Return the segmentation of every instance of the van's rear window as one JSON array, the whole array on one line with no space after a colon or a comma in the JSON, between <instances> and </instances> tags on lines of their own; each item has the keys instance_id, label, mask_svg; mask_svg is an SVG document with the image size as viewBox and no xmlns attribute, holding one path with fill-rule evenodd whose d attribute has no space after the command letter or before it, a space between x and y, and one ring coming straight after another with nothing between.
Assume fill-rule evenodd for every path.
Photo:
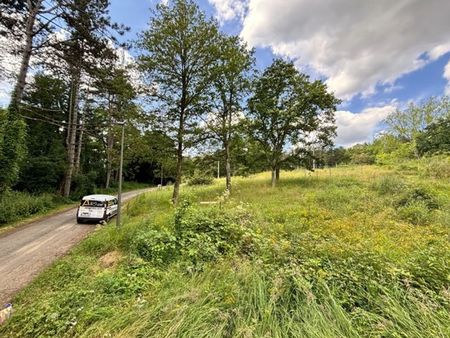
<instances>
[{"instance_id":1,"label":"van's rear window","mask_svg":"<svg viewBox=\"0 0 450 338\"><path fill-rule=\"evenodd\" d=\"M103 207L105 206L105 202L97 201L86 200L82 200L80 205L82 206L97 207Z\"/></svg>"}]
</instances>

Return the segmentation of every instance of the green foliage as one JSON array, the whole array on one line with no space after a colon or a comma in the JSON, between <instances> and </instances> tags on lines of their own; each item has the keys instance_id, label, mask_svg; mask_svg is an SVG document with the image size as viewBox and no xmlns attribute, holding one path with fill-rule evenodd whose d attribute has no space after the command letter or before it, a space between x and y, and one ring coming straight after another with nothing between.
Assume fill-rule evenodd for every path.
<instances>
[{"instance_id":1,"label":"green foliage","mask_svg":"<svg viewBox=\"0 0 450 338\"><path fill-rule=\"evenodd\" d=\"M356 164L364 165L365 164L373 164L375 163L376 155L374 150L372 146L368 144L364 143L366 144L358 144L348 149L349 155L350 153L351 163Z\"/></svg>"},{"instance_id":2,"label":"green foliage","mask_svg":"<svg viewBox=\"0 0 450 338\"><path fill-rule=\"evenodd\" d=\"M432 212L440 207L440 202L438 197L435 192L428 188L419 186L411 187L409 186L402 180L388 176L380 181L378 188L379 192L383 194L389 195L394 197L394 206L396 209L400 218L409 222L415 225L421 225L428 224L433 218Z\"/></svg>"},{"instance_id":3,"label":"green foliage","mask_svg":"<svg viewBox=\"0 0 450 338\"><path fill-rule=\"evenodd\" d=\"M329 167L333 167L339 164L348 164L351 160L349 152L345 148L341 147L337 147L335 148L330 149L320 152L318 153L320 154L314 153L316 154L314 155L319 157L319 162L320 162Z\"/></svg>"},{"instance_id":4,"label":"green foliage","mask_svg":"<svg viewBox=\"0 0 450 338\"><path fill-rule=\"evenodd\" d=\"M171 262L178 254L177 249L178 249L177 238L173 232L166 230L161 230L145 229L145 230L138 232L133 239L132 246L132 250L140 257L156 265L163 266Z\"/></svg>"},{"instance_id":5,"label":"green foliage","mask_svg":"<svg viewBox=\"0 0 450 338\"><path fill-rule=\"evenodd\" d=\"M158 5L146 30L142 33L138 44L143 52L139 59L139 67L145 74L150 86L154 88L154 83L158 84L157 88L150 93L158 98L158 106L154 111L158 116L162 129L167 131L177 145L177 162L172 202L177 203L182 176L183 150L196 144L204 138L204 128L199 127L199 117L211 111L210 92L211 86L216 76L216 68L220 53L221 36L217 22L206 17L197 4L191 0L175 0L166 5Z\"/></svg>"},{"instance_id":6,"label":"green foliage","mask_svg":"<svg viewBox=\"0 0 450 338\"><path fill-rule=\"evenodd\" d=\"M18 189L28 191L35 193L46 192L55 192L63 176L65 168L65 164L60 157L58 160L49 156L42 156L34 157L29 154L28 160L24 164L21 171L19 180L15 188Z\"/></svg>"},{"instance_id":7,"label":"green foliage","mask_svg":"<svg viewBox=\"0 0 450 338\"><path fill-rule=\"evenodd\" d=\"M214 181L213 177L212 176L203 174L203 176L199 171L195 171L193 176L189 178L187 183L189 186L200 185L211 185Z\"/></svg>"},{"instance_id":8,"label":"green foliage","mask_svg":"<svg viewBox=\"0 0 450 338\"><path fill-rule=\"evenodd\" d=\"M424 176L433 178L438 179L446 179L450 178L450 155L442 155L440 156L427 157L422 160L423 165L421 171Z\"/></svg>"},{"instance_id":9,"label":"green foliage","mask_svg":"<svg viewBox=\"0 0 450 338\"><path fill-rule=\"evenodd\" d=\"M19 111L11 110L7 112L6 120L3 124L3 130L0 135L4 134L0 143L0 193L13 186L16 182L19 176L19 170L26 153L26 147L25 143L26 133L26 125L24 121L17 116L18 112Z\"/></svg>"},{"instance_id":10,"label":"green foliage","mask_svg":"<svg viewBox=\"0 0 450 338\"><path fill-rule=\"evenodd\" d=\"M311 154L307 147L297 147L289 153L283 151L287 143L296 144L302 143L319 148L323 148L332 144L332 138L335 134L336 129L334 115L337 105L340 101L327 91L326 85L321 81L311 82L308 76L299 72L295 67L293 62L288 62L277 58L254 83L254 94L248 101L249 113L249 131L253 138L262 145L267 165L272 171L272 186L274 186L277 180L275 172L280 170L284 164L290 161L302 159ZM314 138L313 142L306 140Z\"/></svg>"},{"instance_id":11,"label":"green foliage","mask_svg":"<svg viewBox=\"0 0 450 338\"><path fill-rule=\"evenodd\" d=\"M122 228L107 226L93 233L68 255L41 275L15 298L15 314L0 330L0 334L9 337L63 336L98 337L106 336L191 337L399 337L442 338L450 335L450 299L448 293L450 266L449 229L445 219L449 219L449 181L432 179L409 171L399 173L386 167L365 166L316 170L312 176L303 171L286 172L277 189L270 189L268 173L235 179L234 194L214 207L200 206L199 201L219 199L223 191L223 181L207 186L183 187L183 195L189 195L190 203L183 203L175 210L170 203L170 192L163 189L145 195L127 205ZM119 258L113 265L102 266L104 254L119 252ZM415 226L399 221L399 217L424 226Z\"/></svg>"},{"instance_id":12,"label":"green foliage","mask_svg":"<svg viewBox=\"0 0 450 338\"><path fill-rule=\"evenodd\" d=\"M327 91L326 85L320 81L311 82L308 76L299 72L292 62L288 62L277 58L254 83L254 94L249 100L249 129L253 138L262 145L268 165L273 171L280 169L282 164L292 158L298 158L300 154L304 156L310 154L306 149L299 147L287 155L283 150L288 142L292 144L309 143L308 139L314 132L314 140L313 145L320 147L328 146L332 144L331 140L335 133L334 114L337 105L340 101ZM275 179L271 185L275 185Z\"/></svg>"},{"instance_id":13,"label":"green foliage","mask_svg":"<svg viewBox=\"0 0 450 338\"><path fill-rule=\"evenodd\" d=\"M5 191L4 193L0 195L0 225L16 221L33 215L37 213L47 211L67 201L50 194L32 195L28 193L22 192Z\"/></svg>"},{"instance_id":14,"label":"green foliage","mask_svg":"<svg viewBox=\"0 0 450 338\"><path fill-rule=\"evenodd\" d=\"M180 247L180 253L183 258L191 261L194 265L200 265L205 262L215 260L223 256L239 253L244 254L248 254L253 241L250 216L243 208L238 208L229 210L221 208L210 208L206 209L196 208L183 204L177 211L174 225L177 236L177 241Z\"/></svg>"},{"instance_id":15,"label":"green foliage","mask_svg":"<svg viewBox=\"0 0 450 338\"><path fill-rule=\"evenodd\" d=\"M443 153L447 152L450 153L450 110L447 116L440 119L427 126L423 132L418 135L417 140L417 149L420 154L424 154Z\"/></svg>"},{"instance_id":16,"label":"green foliage","mask_svg":"<svg viewBox=\"0 0 450 338\"><path fill-rule=\"evenodd\" d=\"M439 201L435 193L431 189L424 187L412 187L405 192L395 204L399 207L403 207L413 203L419 202L423 203L425 207L431 210L439 208Z\"/></svg>"},{"instance_id":17,"label":"green foliage","mask_svg":"<svg viewBox=\"0 0 450 338\"><path fill-rule=\"evenodd\" d=\"M401 206L397 209L401 218L415 225L422 225L427 224L430 220L430 209L426 202L422 200L413 200Z\"/></svg>"},{"instance_id":18,"label":"green foliage","mask_svg":"<svg viewBox=\"0 0 450 338\"><path fill-rule=\"evenodd\" d=\"M96 187L95 180L97 176L97 172L92 171L87 174L81 174L74 177L73 184L73 191L70 197L75 200L80 200L83 196L92 194L96 192Z\"/></svg>"},{"instance_id":19,"label":"green foliage","mask_svg":"<svg viewBox=\"0 0 450 338\"><path fill-rule=\"evenodd\" d=\"M407 187L407 185L405 181L399 177L394 175L390 175L382 177L374 184L375 189L376 188L380 194L385 195L395 195L403 192Z\"/></svg>"},{"instance_id":20,"label":"green foliage","mask_svg":"<svg viewBox=\"0 0 450 338\"><path fill-rule=\"evenodd\" d=\"M375 163L383 165L396 164L405 160L415 158L415 148L413 143L405 142L392 142L395 144L392 144L393 148L389 149L383 148L375 149L376 155L375 158ZM373 146L376 148L376 144Z\"/></svg>"},{"instance_id":21,"label":"green foliage","mask_svg":"<svg viewBox=\"0 0 450 338\"><path fill-rule=\"evenodd\" d=\"M160 230L150 229L145 229L137 233L132 242L132 250L140 257L156 265L163 266L176 260L186 262L191 268L200 268L206 263L227 256L238 253L249 254L253 247L253 234L251 230L249 216L241 207L234 210L226 210L218 208L199 209L192 206L187 202L182 202L181 206L175 212L173 228Z\"/></svg>"},{"instance_id":22,"label":"green foliage","mask_svg":"<svg viewBox=\"0 0 450 338\"><path fill-rule=\"evenodd\" d=\"M439 98L432 97L418 104L410 103L404 110L398 109L389 115L385 120L389 133L401 139L415 143L416 139L425 128L442 117L447 115L450 110L450 98L445 96Z\"/></svg>"}]
</instances>

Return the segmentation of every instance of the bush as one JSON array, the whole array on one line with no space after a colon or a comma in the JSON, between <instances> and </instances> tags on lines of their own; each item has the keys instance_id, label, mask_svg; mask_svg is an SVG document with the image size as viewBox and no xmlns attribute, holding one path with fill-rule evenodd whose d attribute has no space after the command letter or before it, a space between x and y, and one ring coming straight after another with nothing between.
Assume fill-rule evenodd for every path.
<instances>
[{"instance_id":1,"label":"bush","mask_svg":"<svg viewBox=\"0 0 450 338\"><path fill-rule=\"evenodd\" d=\"M397 194L402 192L406 189L407 185L406 184L402 179L397 176L384 176L374 184L374 188L382 195L393 194Z\"/></svg>"},{"instance_id":2,"label":"bush","mask_svg":"<svg viewBox=\"0 0 450 338\"><path fill-rule=\"evenodd\" d=\"M415 225L426 224L430 221L432 211L437 209L441 206L435 193L429 189L424 187L415 187L409 189L400 196L400 198L395 201L394 205L396 208L401 219L405 220Z\"/></svg>"},{"instance_id":3,"label":"bush","mask_svg":"<svg viewBox=\"0 0 450 338\"><path fill-rule=\"evenodd\" d=\"M210 176L208 176L202 175L197 172L190 178L189 178L188 182L187 182L189 186L200 185L209 185L213 183L214 179Z\"/></svg>"},{"instance_id":4,"label":"bush","mask_svg":"<svg viewBox=\"0 0 450 338\"><path fill-rule=\"evenodd\" d=\"M254 235L249 225L251 224L249 216L243 209L226 210L219 208L200 209L193 207L185 201L176 211L174 221L174 226L172 230L164 230L146 229L137 234L132 243L133 251L142 258L155 264L160 265L168 264L177 258L182 259L195 267L199 266L206 262L214 261L222 256L230 255L238 253L243 254L250 254L254 249Z\"/></svg>"},{"instance_id":5,"label":"bush","mask_svg":"<svg viewBox=\"0 0 450 338\"><path fill-rule=\"evenodd\" d=\"M21 192L5 191L0 198L0 224L3 224L19 220L25 218L42 211L48 210L64 202L64 200L60 199L58 200L56 196L50 194L32 195L28 193Z\"/></svg>"},{"instance_id":6,"label":"bush","mask_svg":"<svg viewBox=\"0 0 450 338\"><path fill-rule=\"evenodd\" d=\"M140 231L135 237L132 242L132 248L140 257L157 265L161 265L166 264L172 260L176 256L177 244L177 239L172 232L165 230L155 230L151 229L151 230Z\"/></svg>"},{"instance_id":7,"label":"bush","mask_svg":"<svg viewBox=\"0 0 450 338\"><path fill-rule=\"evenodd\" d=\"M398 211L401 218L415 225L420 225L429 223L430 217L430 211L426 203L423 201L417 200L419 201L413 201L399 208Z\"/></svg>"},{"instance_id":8,"label":"bush","mask_svg":"<svg viewBox=\"0 0 450 338\"><path fill-rule=\"evenodd\" d=\"M434 192L433 192L427 188L423 187L414 187L405 192L401 197L396 203L396 207L405 207L411 204L418 202L422 203L426 208L430 210L439 208L439 202L437 197Z\"/></svg>"},{"instance_id":9,"label":"bush","mask_svg":"<svg viewBox=\"0 0 450 338\"><path fill-rule=\"evenodd\" d=\"M181 254L190 260L195 265L200 263L214 260L221 256L236 253L250 253L253 240L252 232L250 228L251 223L249 215L241 207L233 210L226 210L218 207L203 209L194 208L188 204L183 204L177 211L175 218L175 229L180 247Z\"/></svg>"},{"instance_id":10,"label":"bush","mask_svg":"<svg viewBox=\"0 0 450 338\"><path fill-rule=\"evenodd\" d=\"M97 176L97 172L92 171L85 175L78 175L74 177L73 182L73 191L70 197L74 200L78 200L87 195L93 194L96 190L96 186L95 181Z\"/></svg>"},{"instance_id":11,"label":"bush","mask_svg":"<svg viewBox=\"0 0 450 338\"><path fill-rule=\"evenodd\" d=\"M443 155L441 156L436 156L429 158L424 158L424 166L422 170L422 174L427 177L431 177L437 179L441 179L450 178L450 156Z\"/></svg>"}]
</instances>

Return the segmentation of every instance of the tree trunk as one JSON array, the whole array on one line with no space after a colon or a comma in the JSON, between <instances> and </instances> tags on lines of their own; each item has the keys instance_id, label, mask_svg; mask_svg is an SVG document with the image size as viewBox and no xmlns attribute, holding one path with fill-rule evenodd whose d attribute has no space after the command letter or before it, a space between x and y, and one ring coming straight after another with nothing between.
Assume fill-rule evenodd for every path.
<instances>
[{"instance_id":1,"label":"tree trunk","mask_svg":"<svg viewBox=\"0 0 450 338\"><path fill-rule=\"evenodd\" d=\"M172 202L174 205L177 204L179 196L179 189L181 184L182 174L183 150L184 127L185 113L183 108L181 110L177 138L177 156L176 175L173 193L172 198ZM184 94L183 96L182 102L184 102Z\"/></svg>"},{"instance_id":2,"label":"tree trunk","mask_svg":"<svg viewBox=\"0 0 450 338\"><path fill-rule=\"evenodd\" d=\"M179 196L179 190L181 182L182 175L182 171L183 151L183 144L182 140L178 140L177 156L176 175L172 199L172 203L175 204L177 203Z\"/></svg>"},{"instance_id":3,"label":"tree trunk","mask_svg":"<svg viewBox=\"0 0 450 338\"><path fill-rule=\"evenodd\" d=\"M271 174L272 172L271 179L271 185L273 189L276 185L276 170L277 169L273 168Z\"/></svg>"},{"instance_id":4,"label":"tree trunk","mask_svg":"<svg viewBox=\"0 0 450 338\"><path fill-rule=\"evenodd\" d=\"M33 41L34 34L33 30L36 18L43 0L37 0L34 7L30 1L30 9L26 20L25 35L25 43L21 57L21 65L15 86L12 93L7 115L7 120L4 126L5 130L2 143L0 149L0 191L3 191L10 187L16 182L19 175L20 167L22 161L25 155L26 149L25 139L26 135L26 126L23 120L20 116L20 106L25 86L27 74L32 53Z\"/></svg>"},{"instance_id":5,"label":"tree trunk","mask_svg":"<svg viewBox=\"0 0 450 338\"><path fill-rule=\"evenodd\" d=\"M79 90L80 72L73 76L71 87L71 92L72 90L70 109L71 120L69 121L68 130L68 135L67 160L68 166L65 173L63 191L63 196L69 197L74 170L75 164L75 157L76 141L78 121L78 98Z\"/></svg>"},{"instance_id":6,"label":"tree trunk","mask_svg":"<svg viewBox=\"0 0 450 338\"><path fill-rule=\"evenodd\" d=\"M279 182L280 176L280 168L277 167L276 170L276 182Z\"/></svg>"},{"instance_id":7,"label":"tree trunk","mask_svg":"<svg viewBox=\"0 0 450 338\"><path fill-rule=\"evenodd\" d=\"M226 190L229 192L231 192L231 168L230 149L230 143L228 140L224 145L225 150L226 174Z\"/></svg>"},{"instance_id":8,"label":"tree trunk","mask_svg":"<svg viewBox=\"0 0 450 338\"><path fill-rule=\"evenodd\" d=\"M109 121L109 125L107 137L107 147L106 152L107 158L106 179L106 188L109 188L111 183L112 171L112 155L114 143L113 131L112 122L112 99L110 94L108 94L108 107Z\"/></svg>"},{"instance_id":9,"label":"tree trunk","mask_svg":"<svg viewBox=\"0 0 450 338\"><path fill-rule=\"evenodd\" d=\"M110 127L108 132L107 139L107 151L106 149L107 155L107 163L106 182L106 188L109 188L111 183L112 169L112 154L114 141L112 133L112 128Z\"/></svg>"},{"instance_id":10,"label":"tree trunk","mask_svg":"<svg viewBox=\"0 0 450 338\"><path fill-rule=\"evenodd\" d=\"M84 127L82 123L81 124L80 131L78 139L78 142L76 150L76 157L75 159L74 172L76 176L79 173L80 169L81 152L82 152L83 141ZM82 118L81 121L83 120Z\"/></svg>"},{"instance_id":11,"label":"tree trunk","mask_svg":"<svg viewBox=\"0 0 450 338\"><path fill-rule=\"evenodd\" d=\"M41 6L43 0L36 0L34 7L32 4L26 21L25 34L25 43L22 54L21 58L21 64L19 72L15 86L12 94L10 103L9 110L17 111L19 105L22 99L23 94L26 82L26 78L32 53L33 41L34 34L33 30L37 15Z\"/></svg>"}]
</instances>

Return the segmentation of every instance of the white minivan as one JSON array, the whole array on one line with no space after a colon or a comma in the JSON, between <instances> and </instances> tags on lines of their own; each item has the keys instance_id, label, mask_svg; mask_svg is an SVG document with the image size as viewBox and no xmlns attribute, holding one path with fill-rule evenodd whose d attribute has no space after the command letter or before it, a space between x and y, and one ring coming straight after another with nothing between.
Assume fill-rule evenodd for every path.
<instances>
[{"instance_id":1,"label":"white minivan","mask_svg":"<svg viewBox=\"0 0 450 338\"><path fill-rule=\"evenodd\" d=\"M118 202L117 197L109 195L102 195L98 194L96 195L92 195L84 196L81 200L80 205L77 211L77 223L89 222L93 222L108 221L109 219L117 214Z\"/></svg>"}]
</instances>

